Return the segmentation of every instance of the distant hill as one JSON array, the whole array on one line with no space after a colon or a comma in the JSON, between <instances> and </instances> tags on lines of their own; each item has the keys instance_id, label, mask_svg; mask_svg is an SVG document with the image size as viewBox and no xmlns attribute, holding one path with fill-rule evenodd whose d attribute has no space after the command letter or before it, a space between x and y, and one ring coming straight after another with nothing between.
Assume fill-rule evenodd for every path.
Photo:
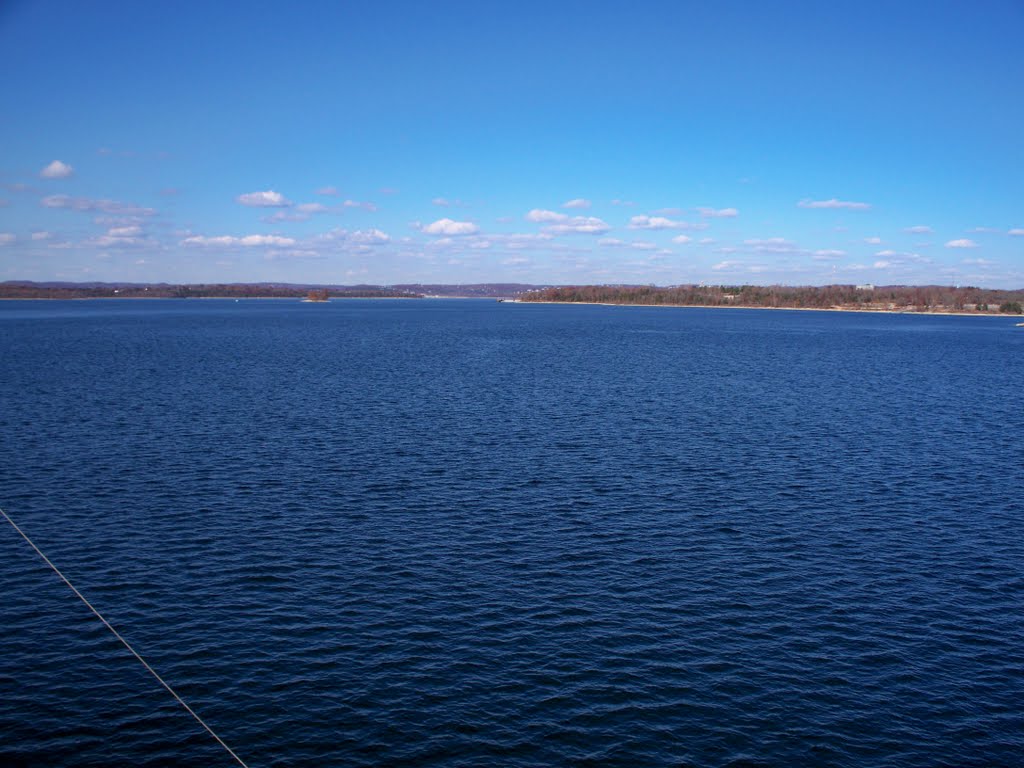
<instances>
[{"instance_id":1,"label":"distant hill","mask_svg":"<svg viewBox=\"0 0 1024 768\"><path fill-rule=\"evenodd\" d=\"M304 298L312 291L327 291L330 298L420 298L424 296L494 298L515 298L528 291L545 289L550 286L505 283L483 284L408 284L387 286L363 284L358 285L275 283L239 283L187 284L112 282L9 281L0 283L0 299L153 298L206 298L215 297L238 298Z\"/></svg>"},{"instance_id":2,"label":"distant hill","mask_svg":"<svg viewBox=\"0 0 1024 768\"><path fill-rule=\"evenodd\" d=\"M529 291L543 290L552 286L511 283L482 283L480 284L399 284L391 286L394 290L405 290L429 296L458 297L500 298L515 298Z\"/></svg>"},{"instance_id":3,"label":"distant hill","mask_svg":"<svg viewBox=\"0 0 1024 768\"><path fill-rule=\"evenodd\" d=\"M154 298L304 298L312 291L326 291L329 297L346 298L422 298L421 294L393 287L372 285L337 285L270 283L194 284L142 283L113 283L91 282L87 283L8 281L0 284L0 299Z\"/></svg>"},{"instance_id":4,"label":"distant hill","mask_svg":"<svg viewBox=\"0 0 1024 768\"><path fill-rule=\"evenodd\" d=\"M1024 303L1024 290L996 290L971 287L917 286L834 285L823 286L685 285L665 287L634 285L584 285L580 286L561 286L527 292L519 297L520 301L567 303L591 303L637 305L752 307L761 308L828 309L912 312L932 312L994 314L1021 314Z\"/></svg>"}]
</instances>

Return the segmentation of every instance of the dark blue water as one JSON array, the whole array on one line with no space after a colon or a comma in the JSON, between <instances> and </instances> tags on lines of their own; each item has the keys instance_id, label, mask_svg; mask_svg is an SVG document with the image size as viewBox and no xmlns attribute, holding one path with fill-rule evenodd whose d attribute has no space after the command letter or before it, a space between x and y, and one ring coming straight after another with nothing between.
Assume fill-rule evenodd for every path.
<instances>
[{"instance_id":1,"label":"dark blue water","mask_svg":"<svg viewBox=\"0 0 1024 768\"><path fill-rule=\"evenodd\" d=\"M906 766L1020 765L1024 742L1024 331L1006 319L761 311L520 305L475 301L228 302L170 301L0 302L0 503L76 584L251 766L835 765ZM116 641L11 529L0 532L0 765L232 765L230 759Z\"/></svg>"}]
</instances>

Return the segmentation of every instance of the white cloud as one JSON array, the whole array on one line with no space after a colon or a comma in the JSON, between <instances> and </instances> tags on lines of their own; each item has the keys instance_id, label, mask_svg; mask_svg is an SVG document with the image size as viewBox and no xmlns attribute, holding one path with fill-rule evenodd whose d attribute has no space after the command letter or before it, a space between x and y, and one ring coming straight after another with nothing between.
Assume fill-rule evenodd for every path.
<instances>
[{"instance_id":1,"label":"white cloud","mask_svg":"<svg viewBox=\"0 0 1024 768\"><path fill-rule=\"evenodd\" d=\"M526 264L530 262L530 259L523 257L511 257L502 261L502 265L511 266L517 266Z\"/></svg>"},{"instance_id":2,"label":"white cloud","mask_svg":"<svg viewBox=\"0 0 1024 768\"><path fill-rule=\"evenodd\" d=\"M1024 236L1024 228L1014 228L1009 230L1007 234L1011 236Z\"/></svg>"},{"instance_id":3,"label":"white cloud","mask_svg":"<svg viewBox=\"0 0 1024 768\"><path fill-rule=\"evenodd\" d=\"M358 208L372 212L377 210L377 206L373 202L358 201L347 199L341 204L344 208Z\"/></svg>"},{"instance_id":4,"label":"white cloud","mask_svg":"<svg viewBox=\"0 0 1024 768\"><path fill-rule=\"evenodd\" d=\"M0 246L8 245L16 241L16 236L11 233L0 233Z\"/></svg>"},{"instance_id":5,"label":"white cloud","mask_svg":"<svg viewBox=\"0 0 1024 768\"><path fill-rule=\"evenodd\" d=\"M879 237L867 237L863 239L865 243L873 245L881 244L883 240Z\"/></svg>"},{"instance_id":6,"label":"white cloud","mask_svg":"<svg viewBox=\"0 0 1024 768\"><path fill-rule=\"evenodd\" d=\"M431 201L433 205L441 207L447 207L451 205L450 201L444 198L440 197L436 197Z\"/></svg>"},{"instance_id":7,"label":"white cloud","mask_svg":"<svg viewBox=\"0 0 1024 768\"><path fill-rule=\"evenodd\" d=\"M243 205L254 207L289 207L293 203L276 191L270 190L241 194L236 198L237 202Z\"/></svg>"},{"instance_id":8,"label":"white cloud","mask_svg":"<svg viewBox=\"0 0 1024 768\"><path fill-rule=\"evenodd\" d=\"M599 218L595 217L576 216L545 227L543 231L553 234L602 234L612 229L606 222Z\"/></svg>"},{"instance_id":9,"label":"white cloud","mask_svg":"<svg viewBox=\"0 0 1024 768\"><path fill-rule=\"evenodd\" d=\"M638 250L654 250L658 248L657 244L649 241L633 241L630 245L631 248Z\"/></svg>"},{"instance_id":10,"label":"white cloud","mask_svg":"<svg viewBox=\"0 0 1024 768\"><path fill-rule=\"evenodd\" d=\"M95 199L83 197L75 197L61 194L48 196L41 199L40 203L43 207L88 212L100 211L111 214L133 216L151 216L156 213L155 209L142 207L107 199Z\"/></svg>"},{"instance_id":11,"label":"white cloud","mask_svg":"<svg viewBox=\"0 0 1024 768\"><path fill-rule=\"evenodd\" d=\"M966 265L985 266L992 265L994 262L990 260L982 258L967 258L962 260L961 264L962 263Z\"/></svg>"},{"instance_id":12,"label":"white cloud","mask_svg":"<svg viewBox=\"0 0 1024 768\"><path fill-rule=\"evenodd\" d=\"M93 239L93 244L103 247L126 247L151 246L155 243L150 239L142 236L142 228L136 224L110 227L106 234Z\"/></svg>"},{"instance_id":13,"label":"white cloud","mask_svg":"<svg viewBox=\"0 0 1024 768\"><path fill-rule=\"evenodd\" d=\"M889 249L876 252L875 256L887 259L887 265L913 263L924 264L931 263L930 259L921 255L916 253L896 251Z\"/></svg>"},{"instance_id":14,"label":"white cloud","mask_svg":"<svg viewBox=\"0 0 1024 768\"><path fill-rule=\"evenodd\" d=\"M373 245L386 243L391 240L390 236L381 230L375 228L367 230L357 230L351 233L348 239L351 242L364 245Z\"/></svg>"},{"instance_id":15,"label":"white cloud","mask_svg":"<svg viewBox=\"0 0 1024 768\"><path fill-rule=\"evenodd\" d=\"M978 247L977 243L969 239L963 238L965 239L959 239L951 240L945 243L945 247L950 248L974 248Z\"/></svg>"},{"instance_id":16,"label":"white cloud","mask_svg":"<svg viewBox=\"0 0 1024 768\"><path fill-rule=\"evenodd\" d=\"M893 265L891 262L886 260L879 260L874 262L873 266L876 268L887 268Z\"/></svg>"},{"instance_id":17,"label":"white cloud","mask_svg":"<svg viewBox=\"0 0 1024 768\"><path fill-rule=\"evenodd\" d=\"M273 235L248 235L243 237L225 236L194 236L185 238L181 241L181 245L210 246L244 246L248 247L261 246L292 246L297 242L292 238Z\"/></svg>"},{"instance_id":18,"label":"white cloud","mask_svg":"<svg viewBox=\"0 0 1024 768\"><path fill-rule=\"evenodd\" d=\"M478 233L479 229L477 225L471 222L466 222L454 221L447 218L443 218L423 227L422 231L427 234L436 235L466 235Z\"/></svg>"},{"instance_id":19,"label":"white cloud","mask_svg":"<svg viewBox=\"0 0 1024 768\"><path fill-rule=\"evenodd\" d=\"M725 260L712 266L712 269L716 271L733 270L742 266L742 263L734 260Z\"/></svg>"},{"instance_id":20,"label":"white cloud","mask_svg":"<svg viewBox=\"0 0 1024 768\"><path fill-rule=\"evenodd\" d=\"M611 204L617 206L631 207L636 204L634 201L617 199L611 200Z\"/></svg>"},{"instance_id":21,"label":"white cloud","mask_svg":"<svg viewBox=\"0 0 1024 768\"><path fill-rule=\"evenodd\" d=\"M37 231L32 233L31 238L34 241L41 241L51 239L53 236L51 232L45 231Z\"/></svg>"},{"instance_id":22,"label":"white cloud","mask_svg":"<svg viewBox=\"0 0 1024 768\"><path fill-rule=\"evenodd\" d=\"M597 241L598 246L609 247L622 247L627 245L626 242L618 238L602 238Z\"/></svg>"},{"instance_id":23,"label":"white cloud","mask_svg":"<svg viewBox=\"0 0 1024 768\"><path fill-rule=\"evenodd\" d=\"M114 237L135 237L141 234L142 230L140 226L136 225L129 225L131 226L116 227L109 229L107 235Z\"/></svg>"},{"instance_id":24,"label":"white cloud","mask_svg":"<svg viewBox=\"0 0 1024 768\"><path fill-rule=\"evenodd\" d=\"M630 218L629 229L648 229L652 230L673 229L687 228L686 223L659 216L638 215Z\"/></svg>"},{"instance_id":25,"label":"white cloud","mask_svg":"<svg viewBox=\"0 0 1024 768\"><path fill-rule=\"evenodd\" d=\"M834 198L826 200L817 200L803 199L797 203L797 207L812 209L836 209L859 210L867 210L871 208L870 204L862 202L858 202L844 201Z\"/></svg>"},{"instance_id":26,"label":"white cloud","mask_svg":"<svg viewBox=\"0 0 1024 768\"><path fill-rule=\"evenodd\" d=\"M310 213L302 213L285 210L280 210L270 215L261 217L261 221L268 223L275 223L287 221L292 222L299 222L308 221L310 217Z\"/></svg>"},{"instance_id":27,"label":"white cloud","mask_svg":"<svg viewBox=\"0 0 1024 768\"><path fill-rule=\"evenodd\" d=\"M672 243L683 244L690 243L692 240L692 238L686 235L678 235L672 238Z\"/></svg>"},{"instance_id":28,"label":"white cloud","mask_svg":"<svg viewBox=\"0 0 1024 768\"><path fill-rule=\"evenodd\" d=\"M296 206L296 210L304 214L314 214L327 212L331 209L323 203L303 203Z\"/></svg>"},{"instance_id":29,"label":"white cloud","mask_svg":"<svg viewBox=\"0 0 1024 768\"><path fill-rule=\"evenodd\" d=\"M316 189L316 194L326 196L339 196L339 191L336 187L332 186L327 186Z\"/></svg>"},{"instance_id":30,"label":"white cloud","mask_svg":"<svg viewBox=\"0 0 1024 768\"><path fill-rule=\"evenodd\" d=\"M590 200L580 198L576 198L563 203L562 207L568 209L589 209L592 204Z\"/></svg>"},{"instance_id":31,"label":"white cloud","mask_svg":"<svg viewBox=\"0 0 1024 768\"><path fill-rule=\"evenodd\" d=\"M934 231L930 226L922 225L916 225L905 228L904 232L915 234L928 234Z\"/></svg>"},{"instance_id":32,"label":"white cloud","mask_svg":"<svg viewBox=\"0 0 1024 768\"><path fill-rule=\"evenodd\" d=\"M833 249L822 249L814 251L813 256L814 260L828 260L842 257L846 255L845 251Z\"/></svg>"},{"instance_id":33,"label":"white cloud","mask_svg":"<svg viewBox=\"0 0 1024 768\"><path fill-rule=\"evenodd\" d=\"M540 223L544 223L563 222L569 220L569 215L549 210L541 209L532 209L526 214L525 218L530 221Z\"/></svg>"},{"instance_id":34,"label":"white cloud","mask_svg":"<svg viewBox=\"0 0 1024 768\"><path fill-rule=\"evenodd\" d=\"M58 160L54 160L40 171L39 176L48 179L61 179L71 177L74 173L73 167Z\"/></svg>"},{"instance_id":35,"label":"white cloud","mask_svg":"<svg viewBox=\"0 0 1024 768\"><path fill-rule=\"evenodd\" d=\"M744 245L753 247L755 251L766 253L774 253L778 254L793 253L798 250L793 242L781 237L774 237L763 239L749 239L744 241Z\"/></svg>"},{"instance_id":36,"label":"white cloud","mask_svg":"<svg viewBox=\"0 0 1024 768\"><path fill-rule=\"evenodd\" d=\"M739 215L738 209L730 208L716 209L708 207L699 207L697 210L703 218L733 218Z\"/></svg>"}]
</instances>

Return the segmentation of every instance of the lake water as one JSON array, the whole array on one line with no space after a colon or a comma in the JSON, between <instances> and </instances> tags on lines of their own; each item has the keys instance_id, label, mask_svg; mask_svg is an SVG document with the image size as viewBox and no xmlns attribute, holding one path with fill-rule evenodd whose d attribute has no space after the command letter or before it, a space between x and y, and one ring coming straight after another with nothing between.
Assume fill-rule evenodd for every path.
<instances>
[{"instance_id":1,"label":"lake water","mask_svg":"<svg viewBox=\"0 0 1024 768\"><path fill-rule=\"evenodd\" d=\"M499 304L485 301L116 301L0 303L0 505L250 766L781 766L1019 766L1024 745L1024 334L1010 319L801 312ZM139 665L6 524L0 530L0 765L232 765L230 758Z\"/></svg>"}]
</instances>

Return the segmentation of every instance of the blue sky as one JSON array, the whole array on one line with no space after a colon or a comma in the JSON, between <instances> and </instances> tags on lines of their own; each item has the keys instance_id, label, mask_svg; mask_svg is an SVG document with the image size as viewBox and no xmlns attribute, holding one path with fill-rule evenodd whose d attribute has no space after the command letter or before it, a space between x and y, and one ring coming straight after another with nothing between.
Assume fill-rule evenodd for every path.
<instances>
[{"instance_id":1,"label":"blue sky","mask_svg":"<svg viewBox=\"0 0 1024 768\"><path fill-rule=\"evenodd\" d=\"M0 280L406 282L658 283L926 283L1024 288L1024 2L962 2L469 3L82 3L14 0L0 6Z\"/></svg>"}]
</instances>

